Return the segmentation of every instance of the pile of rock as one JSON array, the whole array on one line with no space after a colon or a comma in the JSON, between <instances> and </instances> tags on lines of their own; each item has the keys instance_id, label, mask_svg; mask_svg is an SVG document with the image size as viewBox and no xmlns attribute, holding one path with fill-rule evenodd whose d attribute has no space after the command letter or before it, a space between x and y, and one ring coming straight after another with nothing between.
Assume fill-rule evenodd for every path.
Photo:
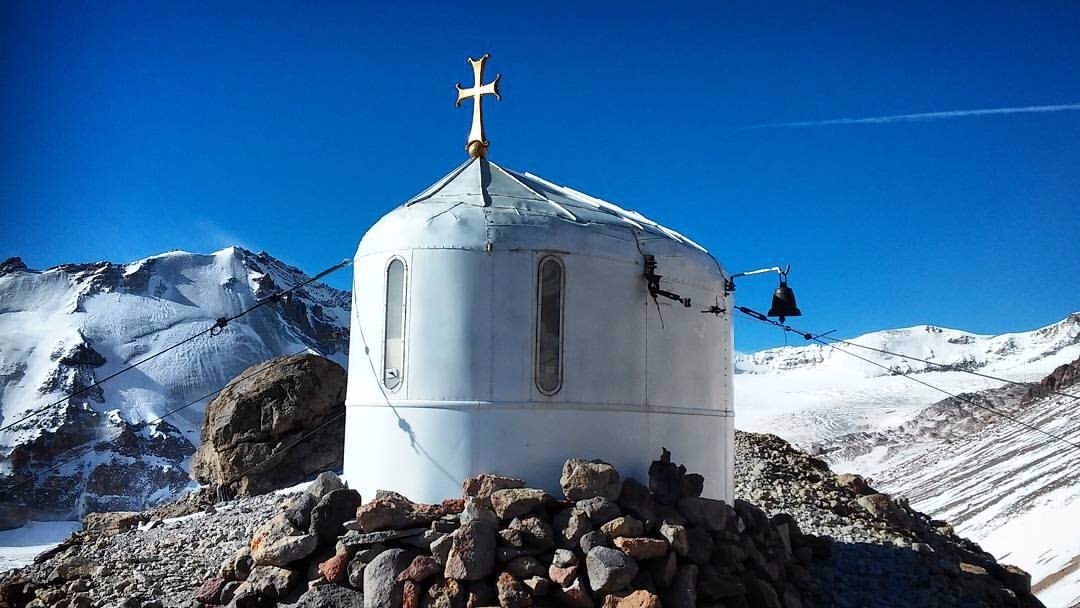
<instances>
[{"instance_id":1,"label":"pile of rock","mask_svg":"<svg viewBox=\"0 0 1080 608\"><path fill-rule=\"evenodd\" d=\"M835 475L823 461L798 450L777 436L736 431L736 495L749 499L768 513L793 517L806 533L830 540L829 558L813 562L810 573L819 583L819 604L833 606L892 606L901 605L1035 607L1043 606L1032 594L1030 575L1017 567L1000 563L973 542L956 534L951 525L914 510L903 497L879 493L866 479L854 474Z\"/></svg>"},{"instance_id":2,"label":"pile of rock","mask_svg":"<svg viewBox=\"0 0 1080 608\"><path fill-rule=\"evenodd\" d=\"M243 607L294 604L298 606L435 607L501 606L505 608L557 605L573 608L690 607L701 605L799 607L816 593L808 566L825 555L828 544L802 533L790 516L770 517L749 503L738 501L733 505L700 497L704 479L670 462L667 451L650 469L649 486L621 477L614 467L600 460L566 460L561 478L562 498L526 486L522 480L487 474L465 480L462 497L436 505L417 504L394 492L381 492L368 503L327 473L309 491L291 500L285 510L260 526L247 546L223 562L217 574L203 584L195 598L205 604Z\"/></svg>"}]
</instances>

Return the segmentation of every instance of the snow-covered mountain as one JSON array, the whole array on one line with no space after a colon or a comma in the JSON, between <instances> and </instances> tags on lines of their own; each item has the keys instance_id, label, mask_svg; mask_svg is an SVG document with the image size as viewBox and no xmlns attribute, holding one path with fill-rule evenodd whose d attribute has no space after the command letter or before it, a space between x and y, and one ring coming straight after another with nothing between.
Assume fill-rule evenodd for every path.
<instances>
[{"instance_id":1,"label":"snow-covered mountain","mask_svg":"<svg viewBox=\"0 0 1080 608\"><path fill-rule=\"evenodd\" d=\"M3 515L18 519L17 504L27 505L36 516L69 517L90 510L140 509L188 485L187 460L198 440L206 398L249 365L276 356L310 349L344 364L348 342L350 294L316 282L230 323L220 334L204 336L68 400L63 397L211 326L218 317L234 315L261 299L308 279L304 273L265 254L232 247L207 255L175 251L126 264L109 263L67 264L41 271L29 270L17 257L0 264L0 424L6 429L0 433L0 501L9 507ZM151 421L195 399L199 402L158 422Z\"/></svg>"},{"instance_id":2,"label":"snow-covered mountain","mask_svg":"<svg viewBox=\"0 0 1080 608\"><path fill-rule=\"evenodd\" d=\"M904 373L953 393L978 391L998 386L1002 383L958 371L972 370L1017 381L1038 382L1057 367L1080 357L1080 313L1075 313L1060 321L1031 331L990 336L926 325L871 333L848 340L856 344L922 358L955 371L838 343L835 348L816 344L772 349L736 356L736 426L745 430L776 433L806 449L821 440L853 432L877 430L901 424L924 408L948 396L943 393L905 378ZM852 354L874 362L884 368L856 358Z\"/></svg>"},{"instance_id":3,"label":"snow-covered mountain","mask_svg":"<svg viewBox=\"0 0 1080 608\"><path fill-rule=\"evenodd\" d=\"M1033 331L991 337L927 326L872 333L856 338L851 342L938 362L956 371L938 371L932 366L850 346L838 346L881 364L892 372L823 346L779 348L738 357L736 379L736 425L741 428L773 432L797 442L826 459L835 470L865 474L880 489L907 497L915 508L952 523L959 533L981 543L985 550L1030 572L1038 595L1048 606L1070 606L1080 601L1080 535L1074 529L1080 514L1080 451L1005 418L911 381L913 377L1080 444L1080 400L1058 395L1054 391L1080 395L1080 314L1072 314L1062 321ZM1011 385L961 372L963 368L1031 384Z\"/></svg>"}]
</instances>

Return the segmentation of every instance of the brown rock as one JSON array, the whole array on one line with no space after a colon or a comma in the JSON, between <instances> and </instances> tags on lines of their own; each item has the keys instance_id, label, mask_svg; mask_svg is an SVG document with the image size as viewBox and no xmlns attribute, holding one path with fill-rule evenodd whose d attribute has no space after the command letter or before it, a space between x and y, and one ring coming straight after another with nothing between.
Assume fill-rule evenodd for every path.
<instances>
[{"instance_id":1,"label":"brown rock","mask_svg":"<svg viewBox=\"0 0 1080 608\"><path fill-rule=\"evenodd\" d=\"M147 515L139 512L97 512L86 514L83 518L83 527L85 531L107 536L113 536L136 527L149 519Z\"/></svg>"},{"instance_id":2,"label":"brown rock","mask_svg":"<svg viewBox=\"0 0 1080 608\"><path fill-rule=\"evenodd\" d=\"M442 571L443 567L434 557L425 555L419 555L413 559L409 566L398 575L398 581L410 580L416 582L422 582Z\"/></svg>"},{"instance_id":3,"label":"brown rock","mask_svg":"<svg viewBox=\"0 0 1080 608\"><path fill-rule=\"evenodd\" d=\"M886 494L872 494L863 496L857 499L858 504L875 516L900 526L907 527L909 523L909 519L906 513Z\"/></svg>"},{"instance_id":4,"label":"brown rock","mask_svg":"<svg viewBox=\"0 0 1080 608\"><path fill-rule=\"evenodd\" d=\"M316 355L302 354L286 357L279 357L246 369L227 385L207 407L199 446L192 460L191 474L200 484L225 486L239 495L257 494L298 483L321 471L340 469L343 463L345 370L333 361ZM284 451L279 446L293 443L303 437L305 449Z\"/></svg>"},{"instance_id":5,"label":"brown rock","mask_svg":"<svg viewBox=\"0 0 1080 608\"><path fill-rule=\"evenodd\" d=\"M395 492L380 491L375 499L361 506L356 512L356 523L363 532L410 528L427 525L444 514L442 506L414 503L407 498Z\"/></svg>"},{"instance_id":6,"label":"brown rock","mask_svg":"<svg viewBox=\"0 0 1080 608\"><path fill-rule=\"evenodd\" d=\"M664 540L641 537L616 537L614 541L615 546L632 558L636 560L643 560L657 558L664 556L667 552L668 548L668 543Z\"/></svg>"},{"instance_id":7,"label":"brown rock","mask_svg":"<svg viewBox=\"0 0 1080 608\"><path fill-rule=\"evenodd\" d=\"M594 602L580 576L569 585L563 588L557 592L557 596L562 603L572 608L594 608Z\"/></svg>"},{"instance_id":8,"label":"brown rock","mask_svg":"<svg viewBox=\"0 0 1080 608\"><path fill-rule=\"evenodd\" d=\"M527 587L512 575L506 572L502 572L499 576L496 583L497 594L500 608L530 608L532 605L532 595Z\"/></svg>"},{"instance_id":9,"label":"brown rock","mask_svg":"<svg viewBox=\"0 0 1080 608\"><path fill-rule=\"evenodd\" d=\"M644 590L637 590L625 595L608 594L604 599L603 608L661 608L660 598L654 594Z\"/></svg>"},{"instance_id":10,"label":"brown rock","mask_svg":"<svg viewBox=\"0 0 1080 608\"><path fill-rule=\"evenodd\" d=\"M618 500L622 487L622 480L617 470L611 465L601 460L569 459L564 464L560 484L565 496L568 500L577 501L602 496L611 500Z\"/></svg>"},{"instance_id":11,"label":"brown rock","mask_svg":"<svg viewBox=\"0 0 1080 608\"><path fill-rule=\"evenodd\" d=\"M1001 581L1004 586L1021 596L1031 595L1031 577L1029 573L1013 565L1004 565L1001 569L996 578Z\"/></svg>"},{"instance_id":12,"label":"brown rock","mask_svg":"<svg viewBox=\"0 0 1080 608\"><path fill-rule=\"evenodd\" d=\"M539 508L546 502L551 500L550 496L542 490L536 489L516 488L514 489L504 489L493 492L490 496L491 505L496 514L500 519L507 520L524 515Z\"/></svg>"},{"instance_id":13,"label":"brown rock","mask_svg":"<svg viewBox=\"0 0 1080 608\"><path fill-rule=\"evenodd\" d=\"M403 582L402 595L402 608L420 608L421 602L420 589L418 585L411 580L406 580Z\"/></svg>"},{"instance_id":14,"label":"brown rock","mask_svg":"<svg viewBox=\"0 0 1080 608\"><path fill-rule=\"evenodd\" d=\"M451 580L437 580L430 585L427 590L424 604L425 608L466 608L466 593L462 586L458 581L450 579Z\"/></svg>"},{"instance_id":15,"label":"brown rock","mask_svg":"<svg viewBox=\"0 0 1080 608\"><path fill-rule=\"evenodd\" d=\"M643 523L632 516L621 516L610 521L601 526L600 530L610 538L625 537L638 537L643 535L645 530Z\"/></svg>"},{"instance_id":16,"label":"brown rock","mask_svg":"<svg viewBox=\"0 0 1080 608\"><path fill-rule=\"evenodd\" d=\"M499 490L508 489L524 488L524 481L520 479L490 474L483 474L466 479L463 485L463 497L469 497L478 498L484 506L490 506L489 499L492 493Z\"/></svg>"},{"instance_id":17,"label":"brown rock","mask_svg":"<svg viewBox=\"0 0 1080 608\"><path fill-rule=\"evenodd\" d=\"M578 571L578 566L574 565L559 567L551 565L548 570L548 576L553 582L562 587L567 587L574 581Z\"/></svg>"},{"instance_id":18,"label":"brown rock","mask_svg":"<svg viewBox=\"0 0 1080 608\"><path fill-rule=\"evenodd\" d=\"M874 492L868 485L863 477L859 475L845 473L836 475L836 482L839 487L848 489L858 494L863 495L873 494Z\"/></svg>"},{"instance_id":19,"label":"brown rock","mask_svg":"<svg viewBox=\"0 0 1080 608\"><path fill-rule=\"evenodd\" d=\"M221 603L221 591L227 581L219 577L215 577L207 580L201 585L192 598L199 603L215 605Z\"/></svg>"},{"instance_id":20,"label":"brown rock","mask_svg":"<svg viewBox=\"0 0 1080 608\"><path fill-rule=\"evenodd\" d=\"M989 574L984 567L978 565L965 562L960 562L959 567L960 571L968 574L980 576L985 576Z\"/></svg>"},{"instance_id":21,"label":"brown rock","mask_svg":"<svg viewBox=\"0 0 1080 608\"><path fill-rule=\"evenodd\" d=\"M348 554L338 553L318 565L318 570L324 580L329 583L339 584L346 580L348 571L348 566L349 558Z\"/></svg>"}]
</instances>

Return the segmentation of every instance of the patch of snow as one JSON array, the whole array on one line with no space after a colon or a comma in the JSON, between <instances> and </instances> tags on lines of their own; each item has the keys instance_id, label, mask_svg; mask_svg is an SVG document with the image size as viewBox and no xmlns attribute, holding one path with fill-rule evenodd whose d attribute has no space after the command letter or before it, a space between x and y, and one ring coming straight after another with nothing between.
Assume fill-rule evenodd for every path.
<instances>
[{"instance_id":1,"label":"patch of snow","mask_svg":"<svg viewBox=\"0 0 1080 608\"><path fill-rule=\"evenodd\" d=\"M22 527L10 530L0 531L0 572L9 570L30 564L37 555L58 545L65 540L73 533L81 529L81 523L70 521L47 521L43 522L31 521Z\"/></svg>"}]
</instances>

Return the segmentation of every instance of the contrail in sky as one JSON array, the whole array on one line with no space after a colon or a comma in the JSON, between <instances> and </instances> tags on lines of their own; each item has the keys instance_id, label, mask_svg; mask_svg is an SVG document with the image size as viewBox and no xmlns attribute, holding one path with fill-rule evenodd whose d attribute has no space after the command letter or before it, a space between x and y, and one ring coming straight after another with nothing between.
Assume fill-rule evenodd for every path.
<instances>
[{"instance_id":1,"label":"contrail in sky","mask_svg":"<svg viewBox=\"0 0 1080 608\"><path fill-rule=\"evenodd\" d=\"M1033 113L1043 113L1069 111L1080 111L1080 103L1068 104L963 110L905 114L859 118L844 118L812 121L782 122L751 125L743 127L749 129L782 128L792 128L837 125L882 124L901 122L914 122L978 116Z\"/></svg>"}]
</instances>

